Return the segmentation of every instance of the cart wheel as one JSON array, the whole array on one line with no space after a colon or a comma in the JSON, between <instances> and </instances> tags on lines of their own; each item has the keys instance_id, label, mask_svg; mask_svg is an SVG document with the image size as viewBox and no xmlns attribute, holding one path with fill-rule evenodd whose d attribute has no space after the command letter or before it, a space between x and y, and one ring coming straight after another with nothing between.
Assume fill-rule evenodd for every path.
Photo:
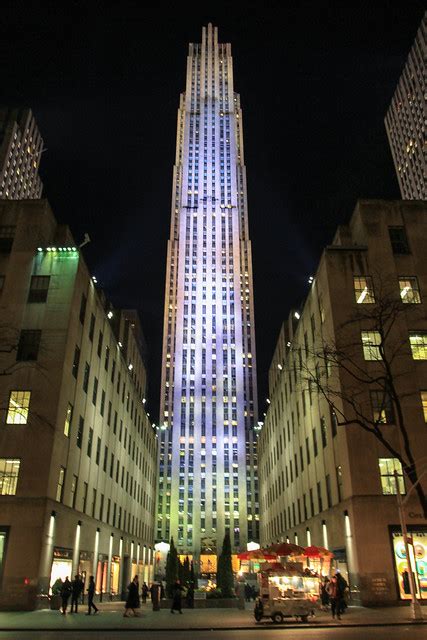
<instances>
[{"instance_id":1,"label":"cart wheel","mask_svg":"<svg viewBox=\"0 0 427 640\"><path fill-rule=\"evenodd\" d=\"M308 615L305 615L301 616L301 622L306 623L308 622Z\"/></svg>"},{"instance_id":2,"label":"cart wheel","mask_svg":"<svg viewBox=\"0 0 427 640\"><path fill-rule=\"evenodd\" d=\"M271 617L272 621L275 623L279 623L283 622L283 615L279 612L275 612Z\"/></svg>"}]
</instances>

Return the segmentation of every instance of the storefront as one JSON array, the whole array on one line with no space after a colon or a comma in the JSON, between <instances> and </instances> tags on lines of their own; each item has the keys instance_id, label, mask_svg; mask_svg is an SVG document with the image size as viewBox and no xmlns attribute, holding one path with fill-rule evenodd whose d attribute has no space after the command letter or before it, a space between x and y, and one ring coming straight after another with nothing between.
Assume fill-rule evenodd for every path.
<instances>
[{"instance_id":1,"label":"storefront","mask_svg":"<svg viewBox=\"0 0 427 640\"><path fill-rule=\"evenodd\" d=\"M119 582L120 576L120 556L112 556L111 567L111 573L110 590L111 596L115 596L120 594Z\"/></svg>"},{"instance_id":2,"label":"storefront","mask_svg":"<svg viewBox=\"0 0 427 640\"><path fill-rule=\"evenodd\" d=\"M93 555L92 553L84 551L80 551L79 558L79 564L78 571L83 581L86 589L89 581L89 576L92 575Z\"/></svg>"},{"instance_id":3,"label":"storefront","mask_svg":"<svg viewBox=\"0 0 427 640\"><path fill-rule=\"evenodd\" d=\"M53 557L50 580L50 590L58 580L64 581L67 576L71 580L73 579L72 570L73 551L74 550L60 547L54 547L53 552Z\"/></svg>"},{"instance_id":4,"label":"storefront","mask_svg":"<svg viewBox=\"0 0 427 640\"><path fill-rule=\"evenodd\" d=\"M419 599L427 600L427 526L420 525L418 526L408 526L408 534L409 550L411 565L415 580L417 595ZM400 599L405 600L411 599L409 582L408 565L403 538L400 527L391 527L391 534L393 555L395 574L398 587L398 592Z\"/></svg>"},{"instance_id":5,"label":"storefront","mask_svg":"<svg viewBox=\"0 0 427 640\"><path fill-rule=\"evenodd\" d=\"M107 588L108 559L108 556L104 554L99 554L98 557L97 569L96 580L96 587L95 589L97 594L101 594L106 592Z\"/></svg>"}]
</instances>

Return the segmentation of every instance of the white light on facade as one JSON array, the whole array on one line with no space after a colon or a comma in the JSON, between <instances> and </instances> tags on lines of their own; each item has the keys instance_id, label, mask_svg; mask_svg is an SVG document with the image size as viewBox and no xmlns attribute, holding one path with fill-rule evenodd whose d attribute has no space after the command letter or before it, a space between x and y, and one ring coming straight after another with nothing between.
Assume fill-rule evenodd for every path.
<instances>
[{"instance_id":1,"label":"white light on facade","mask_svg":"<svg viewBox=\"0 0 427 640\"><path fill-rule=\"evenodd\" d=\"M295 311L294 313L294 317L298 320L300 319L300 315L299 312Z\"/></svg>"},{"instance_id":2,"label":"white light on facade","mask_svg":"<svg viewBox=\"0 0 427 640\"><path fill-rule=\"evenodd\" d=\"M111 311L110 310L107 314L107 318L110 319L114 318L113 317L113 312Z\"/></svg>"}]
</instances>

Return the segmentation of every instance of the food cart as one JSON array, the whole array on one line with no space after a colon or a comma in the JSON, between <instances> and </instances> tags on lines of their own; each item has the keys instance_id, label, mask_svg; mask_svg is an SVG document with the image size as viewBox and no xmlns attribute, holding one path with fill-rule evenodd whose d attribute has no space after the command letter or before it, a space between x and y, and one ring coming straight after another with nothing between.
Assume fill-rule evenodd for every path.
<instances>
[{"instance_id":1,"label":"food cart","mask_svg":"<svg viewBox=\"0 0 427 640\"><path fill-rule=\"evenodd\" d=\"M290 562L283 564L275 562L262 567L258 575L258 579L260 594L256 601L254 612L255 621L259 622L264 618L270 618L276 623L281 623L285 617L293 617L307 623L309 616L313 615L318 606L319 592L319 577L307 569L303 570L301 564Z\"/></svg>"}]
</instances>

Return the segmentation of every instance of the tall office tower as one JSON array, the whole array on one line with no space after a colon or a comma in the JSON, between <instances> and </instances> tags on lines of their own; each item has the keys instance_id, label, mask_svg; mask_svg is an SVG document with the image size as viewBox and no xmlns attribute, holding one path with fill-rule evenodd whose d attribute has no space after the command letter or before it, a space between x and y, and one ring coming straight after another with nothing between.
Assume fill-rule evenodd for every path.
<instances>
[{"instance_id":1,"label":"tall office tower","mask_svg":"<svg viewBox=\"0 0 427 640\"><path fill-rule=\"evenodd\" d=\"M202 44L190 44L187 62L186 91L181 95L178 113L176 157L173 175L171 225L167 259L160 417L163 422L161 433L158 538L167 540L173 536L180 552L194 556L200 574L214 569L212 557L221 545L225 531L229 528L233 550L243 547L249 539L258 538L258 502L254 440L257 414L255 343L251 251L249 240L241 106L239 95L234 92L231 45L218 43L217 29L210 25L202 31Z\"/></svg>"},{"instance_id":2,"label":"tall office tower","mask_svg":"<svg viewBox=\"0 0 427 640\"><path fill-rule=\"evenodd\" d=\"M425 155L425 139L424 104L426 92L426 58L427 54L426 45L427 13L425 13L401 76L390 106L386 115L385 124L401 193L402 199L427 199L427 185Z\"/></svg>"},{"instance_id":3,"label":"tall office tower","mask_svg":"<svg viewBox=\"0 0 427 640\"><path fill-rule=\"evenodd\" d=\"M27 108L14 108L0 107L0 199L36 199L41 198L43 187L38 171L43 147L43 142L31 110Z\"/></svg>"}]
</instances>

